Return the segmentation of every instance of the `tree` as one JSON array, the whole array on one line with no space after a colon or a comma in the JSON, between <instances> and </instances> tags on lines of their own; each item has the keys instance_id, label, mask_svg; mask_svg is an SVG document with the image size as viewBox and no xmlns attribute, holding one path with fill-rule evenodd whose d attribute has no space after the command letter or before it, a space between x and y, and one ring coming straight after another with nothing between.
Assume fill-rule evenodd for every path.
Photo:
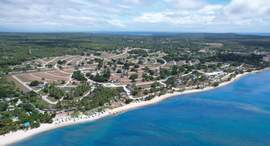
<instances>
[{"instance_id":1,"label":"tree","mask_svg":"<svg viewBox=\"0 0 270 146\"><path fill-rule=\"evenodd\" d=\"M49 67L47 68L52 68L53 65L51 64L46 65Z\"/></svg>"},{"instance_id":2,"label":"tree","mask_svg":"<svg viewBox=\"0 0 270 146\"><path fill-rule=\"evenodd\" d=\"M145 91L144 89L144 93L145 95L149 93L150 92L146 89Z\"/></svg>"},{"instance_id":3,"label":"tree","mask_svg":"<svg viewBox=\"0 0 270 146\"><path fill-rule=\"evenodd\" d=\"M39 81L35 80L36 81L32 81L30 84L30 86L37 86L39 83Z\"/></svg>"},{"instance_id":4,"label":"tree","mask_svg":"<svg viewBox=\"0 0 270 146\"><path fill-rule=\"evenodd\" d=\"M131 77L129 79L133 80L134 78L134 80L138 78L138 75L137 74L133 74L129 76Z\"/></svg>"},{"instance_id":5,"label":"tree","mask_svg":"<svg viewBox=\"0 0 270 146\"><path fill-rule=\"evenodd\" d=\"M215 87L219 86L219 84L220 83L216 82L214 83L213 84L214 88Z\"/></svg>"},{"instance_id":6,"label":"tree","mask_svg":"<svg viewBox=\"0 0 270 146\"><path fill-rule=\"evenodd\" d=\"M137 64L133 66L135 67L133 68L139 68L139 65Z\"/></svg>"},{"instance_id":7,"label":"tree","mask_svg":"<svg viewBox=\"0 0 270 146\"><path fill-rule=\"evenodd\" d=\"M61 80L61 84L65 84L65 80Z\"/></svg>"},{"instance_id":8,"label":"tree","mask_svg":"<svg viewBox=\"0 0 270 146\"><path fill-rule=\"evenodd\" d=\"M122 73L122 71L120 69L116 72L118 73Z\"/></svg>"},{"instance_id":9,"label":"tree","mask_svg":"<svg viewBox=\"0 0 270 146\"><path fill-rule=\"evenodd\" d=\"M134 100L132 99L127 99L125 103L128 104L132 102Z\"/></svg>"}]
</instances>

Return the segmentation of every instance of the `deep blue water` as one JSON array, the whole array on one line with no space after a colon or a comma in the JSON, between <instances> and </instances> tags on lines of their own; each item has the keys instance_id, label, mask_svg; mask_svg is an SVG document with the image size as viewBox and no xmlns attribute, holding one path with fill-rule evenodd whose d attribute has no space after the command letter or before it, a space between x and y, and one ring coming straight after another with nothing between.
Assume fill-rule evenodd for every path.
<instances>
[{"instance_id":1,"label":"deep blue water","mask_svg":"<svg viewBox=\"0 0 270 146\"><path fill-rule=\"evenodd\" d=\"M198 146L207 145L205 146L218 145L251 146L270 145L270 77L269 79L270 70L262 73L246 76L231 84L211 91L199 93L176 96L163 101L154 105L149 106L129 111L119 115L107 117L93 122L85 123L61 128L43 133L16 144L13 146L32 145L39 145L43 146L52 145L89 145L93 146L108 145L116 146L120 145L132 145L136 146L145 145L152 145L156 146L163 145L181 145Z\"/></svg>"}]
</instances>

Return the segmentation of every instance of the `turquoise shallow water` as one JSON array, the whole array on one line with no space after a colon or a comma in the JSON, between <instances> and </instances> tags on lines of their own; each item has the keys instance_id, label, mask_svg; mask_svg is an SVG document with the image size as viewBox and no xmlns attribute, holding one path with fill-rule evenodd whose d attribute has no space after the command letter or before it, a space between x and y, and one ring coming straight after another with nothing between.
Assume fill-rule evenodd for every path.
<instances>
[{"instance_id":1,"label":"turquoise shallow water","mask_svg":"<svg viewBox=\"0 0 270 146\"><path fill-rule=\"evenodd\" d=\"M72 145L76 146L85 145L97 146L104 145L132 145L136 146L143 145L184 145L197 146L205 145L209 146L214 145L237 145L241 146L245 145L249 146L254 145L258 146L263 145L270 145L270 77L269 79L270 70L262 73L246 76L231 84L211 91L193 94L183 95L172 97L157 104L129 111L119 115L107 117L93 122L85 123L61 128L43 133L30 138L24 141L14 144L14 146L31 145L51 146L56 145Z\"/></svg>"}]
</instances>

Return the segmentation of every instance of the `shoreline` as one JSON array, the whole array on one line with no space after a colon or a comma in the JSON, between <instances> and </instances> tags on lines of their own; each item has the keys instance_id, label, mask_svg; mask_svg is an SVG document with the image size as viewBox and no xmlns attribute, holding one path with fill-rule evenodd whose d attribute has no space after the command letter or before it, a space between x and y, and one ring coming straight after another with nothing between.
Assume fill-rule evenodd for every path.
<instances>
[{"instance_id":1,"label":"shoreline","mask_svg":"<svg viewBox=\"0 0 270 146\"><path fill-rule=\"evenodd\" d=\"M111 110L109 111L113 111L110 115L107 109L105 113L98 117L96 115L94 118L86 119L82 119L74 121L72 120L64 123L60 125L48 124L40 124L40 127L38 128L33 129L25 131L21 130L4 135L6 136L1 135L0 138L0 145L8 145L16 143L41 133L44 132L63 127L82 123L94 121L99 119L105 117L112 115L113 112L118 112L119 114L130 110L135 109L146 106L152 105L157 103L168 98L173 97L179 95L195 93L203 92L208 91L222 87L228 85L241 78L247 75L253 74L266 71L270 69L265 69L259 71L247 72L243 74L239 74L234 78L233 78L229 81L221 83L218 87L208 87L203 89L199 89L187 90L183 92L180 92L168 93L164 95L157 97L156 97L149 101L145 101L138 103L131 103L127 105L117 108Z\"/></svg>"}]
</instances>

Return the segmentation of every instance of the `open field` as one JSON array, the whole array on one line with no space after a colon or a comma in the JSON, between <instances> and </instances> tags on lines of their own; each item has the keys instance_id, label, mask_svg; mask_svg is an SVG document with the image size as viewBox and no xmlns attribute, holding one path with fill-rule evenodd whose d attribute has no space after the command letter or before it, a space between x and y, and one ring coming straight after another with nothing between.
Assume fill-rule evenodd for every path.
<instances>
[{"instance_id":1,"label":"open field","mask_svg":"<svg viewBox=\"0 0 270 146\"><path fill-rule=\"evenodd\" d=\"M13 81L16 85L16 87L20 88L23 92L24 90L24 92L30 90L27 88L19 82L14 78L11 76L7 76L7 80L9 81Z\"/></svg>"}]
</instances>

